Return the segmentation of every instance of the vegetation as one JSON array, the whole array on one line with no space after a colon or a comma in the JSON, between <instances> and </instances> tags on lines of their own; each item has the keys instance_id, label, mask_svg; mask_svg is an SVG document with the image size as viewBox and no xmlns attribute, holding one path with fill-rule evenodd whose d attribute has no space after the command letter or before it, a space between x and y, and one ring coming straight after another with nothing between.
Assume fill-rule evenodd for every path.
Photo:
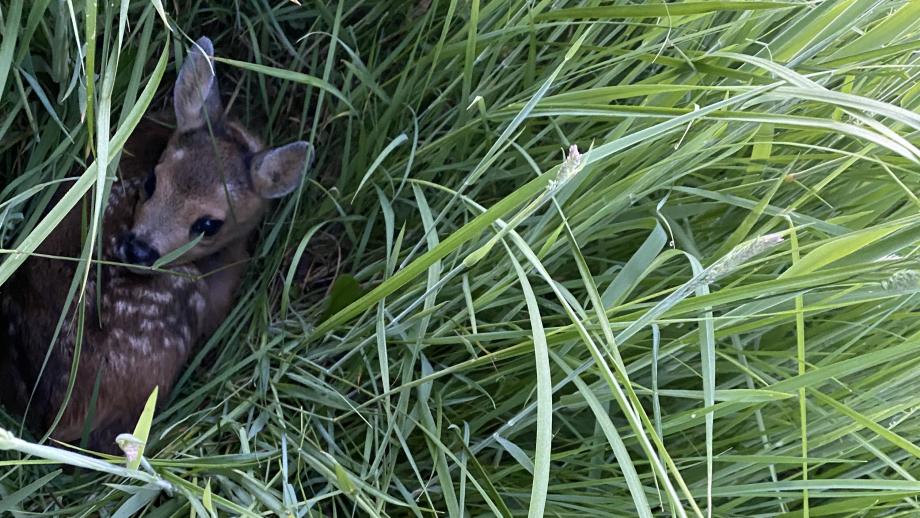
<instances>
[{"instance_id":1,"label":"vegetation","mask_svg":"<svg viewBox=\"0 0 920 518\"><path fill-rule=\"evenodd\" d=\"M79 174L61 205L93 201L112 181L123 141L144 111L166 107L178 64L192 40L205 34L214 40L224 99L272 145L302 137L315 143L319 159L302 189L276 206L264 228L233 315L195 356L167 408L154 417L142 467L130 470L119 458L104 463L20 431L17 416L2 414L0 510L70 516L187 516L191 515L385 516L915 516L920 510L920 377L918 141L920 3L902 0L628 2L521 0L186 1L2 0L0 54L0 283L4 282L62 217L64 205L41 218L52 189L66 175ZM85 468L61 471L61 461Z\"/></svg>"}]
</instances>

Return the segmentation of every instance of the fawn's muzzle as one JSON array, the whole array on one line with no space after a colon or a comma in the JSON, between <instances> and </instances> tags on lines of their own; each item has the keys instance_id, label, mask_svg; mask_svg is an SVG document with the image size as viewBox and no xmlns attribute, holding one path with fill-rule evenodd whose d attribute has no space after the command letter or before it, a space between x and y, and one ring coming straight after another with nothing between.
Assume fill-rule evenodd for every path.
<instances>
[{"instance_id":1,"label":"fawn's muzzle","mask_svg":"<svg viewBox=\"0 0 920 518\"><path fill-rule=\"evenodd\" d=\"M127 233L121 237L121 248L125 261L132 264L144 266L151 266L160 256L159 252L144 241L140 239L133 233Z\"/></svg>"}]
</instances>

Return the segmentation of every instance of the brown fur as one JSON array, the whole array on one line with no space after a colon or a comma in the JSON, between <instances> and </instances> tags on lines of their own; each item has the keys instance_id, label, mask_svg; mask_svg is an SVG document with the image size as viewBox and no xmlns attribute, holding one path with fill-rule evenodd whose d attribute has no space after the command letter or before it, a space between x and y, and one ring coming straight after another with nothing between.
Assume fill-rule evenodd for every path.
<instances>
[{"instance_id":1,"label":"brown fur","mask_svg":"<svg viewBox=\"0 0 920 518\"><path fill-rule=\"evenodd\" d=\"M175 92L176 130L149 120L142 121L126 144L119 170L121 181L113 184L102 228L102 256L105 261L125 262L123 238L129 231L164 255L188 243L192 224L203 216L225 220L218 234L203 240L168 267L171 273L158 273L119 266L91 267L85 293L84 331L81 342L77 335L79 317L76 303L69 310L54 347L48 351L77 266L74 262L34 257L29 259L0 291L0 400L9 409L22 415L31 396L28 423L38 434L48 430L65 402L71 367L82 342L73 390L52 437L65 442L78 441L85 426L91 430L89 448L112 453L117 433L131 432L149 394L159 386L160 402L168 400L171 388L197 342L211 335L229 313L248 258L244 244L264 214L269 199L290 191L303 172L308 146L303 142L267 151L241 124L223 118L215 78L210 74L206 57L213 51L207 38L198 41L205 53L193 51L179 75ZM80 207L73 209L37 251L41 254L78 258L83 243ZM156 171L156 189L151 197L145 195L143 185L150 171ZM100 386L91 424L86 424L97 376Z\"/></svg>"},{"instance_id":2,"label":"brown fur","mask_svg":"<svg viewBox=\"0 0 920 518\"><path fill-rule=\"evenodd\" d=\"M193 277L199 273L193 266L177 267L177 275L137 275L119 267L103 267L101 280L92 266L85 292L84 333L75 383L70 400L52 437L62 441L74 442L80 439L97 375L101 377L90 448L113 452L115 434L130 431L154 385L161 387L161 400L165 400L181 365L185 362L195 339L192 335L205 315L203 308L204 285ZM39 375L76 269L76 262L35 257L28 260L3 288L3 311L6 323L7 346L0 349L0 397L7 408L19 414L24 413L34 385L35 390L28 416L29 425L40 434L50 427L65 397L76 347L77 309L72 306L39 382ZM126 145L126 157L119 166L124 181L114 184L104 219L102 256L107 260L116 260L117 235L129 228L134 204L149 161L144 148L156 147L157 126L143 122ZM79 207L71 211L37 251L45 256L80 257L82 211ZM170 297L170 305L155 304L154 297ZM101 301L96 298L97 283L103 295Z\"/></svg>"}]
</instances>

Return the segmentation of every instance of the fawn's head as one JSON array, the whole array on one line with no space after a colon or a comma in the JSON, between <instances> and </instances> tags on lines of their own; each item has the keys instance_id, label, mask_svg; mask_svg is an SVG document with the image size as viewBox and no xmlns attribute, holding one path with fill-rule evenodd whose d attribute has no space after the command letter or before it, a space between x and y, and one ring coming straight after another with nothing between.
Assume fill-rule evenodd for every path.
<instances>
[{"instance_id":1,"label":"fawn's head","mask_svg":"<svg viewBox=\"0 0 920 518\"><path fill-rule=\"evenodd\" d=\"M312 156L312 146L302 141L271 149L263 149L261 142L239 123L225 118L212 62L213 48L211 41L204 36L195 43L179 73L174 90L176 128L155 168L146 180L141 198L135 210L133 228L120 239L119 252L125 262L149 266L159 258L195 240L201 239L176 260L175 264L187 263L206 257L247 236L259 222L270 200L288 194L298 186Z\"/></svg>"}]
</instances>

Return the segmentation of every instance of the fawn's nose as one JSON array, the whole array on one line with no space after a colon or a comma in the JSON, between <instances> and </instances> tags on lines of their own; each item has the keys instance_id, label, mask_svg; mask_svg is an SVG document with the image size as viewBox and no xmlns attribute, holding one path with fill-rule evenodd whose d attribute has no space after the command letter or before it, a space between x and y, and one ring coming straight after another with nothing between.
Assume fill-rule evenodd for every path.
<instances>
[{"instance_id":1,"label":"fawn's nose","mask_svg":"<svg viewBox=\"0 0 920 518\"><path fill-rule=\"evenodd\" d=\"M156 260L160 258L160 254L146 242L140 239L133 233L128 233L122 237L122 243L121 245L125 260L132 264L146 266L151 266Z\"/></svg>"}]
</instances>

